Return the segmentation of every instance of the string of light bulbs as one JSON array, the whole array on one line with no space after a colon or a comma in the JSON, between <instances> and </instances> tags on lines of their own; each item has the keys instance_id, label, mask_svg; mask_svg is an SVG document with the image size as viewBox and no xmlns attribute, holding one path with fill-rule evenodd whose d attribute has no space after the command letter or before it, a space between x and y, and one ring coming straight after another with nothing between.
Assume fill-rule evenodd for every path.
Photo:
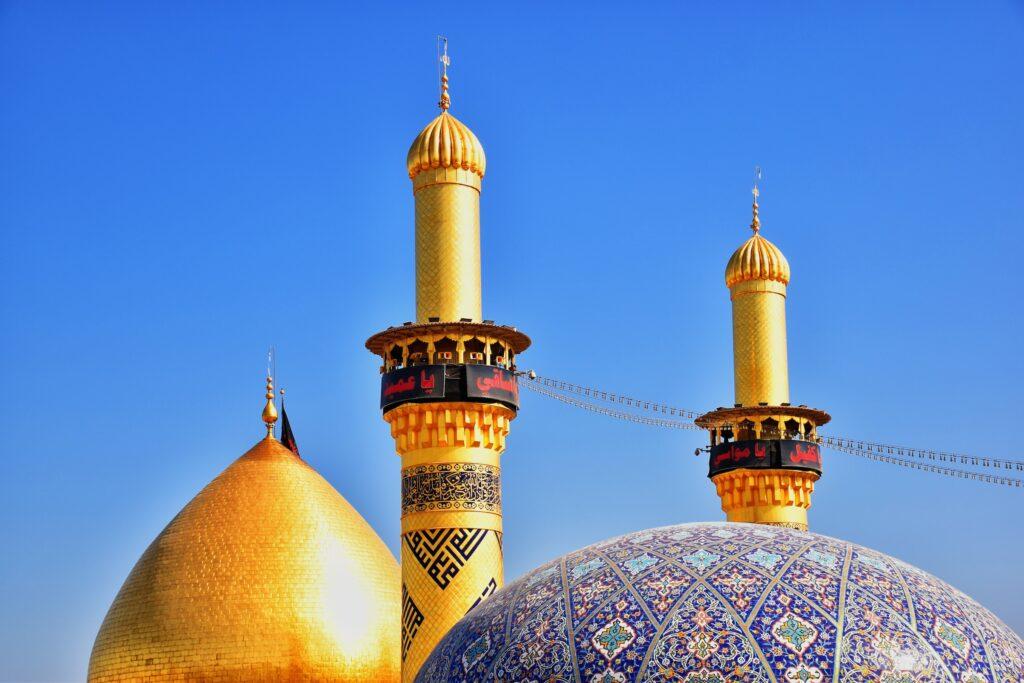
<instances>
[{"instance_id":1,"label":"string of light bulbs","mask_svg":"<svg viewBox=\"0 0 1024 683\"><path fill-rule=\"evenodd\" d=\"M1020 487L1024 484L1020 479L918 462L916 460L934 460L990 468L1024 471L1024 462L1019 461L885 444L836 436L819 436L818 441L824 447L877 461L945 475L996 484ZM538 375L532 371L528 373L518 373L527 389L584 410L637 424L677 429L696 430L704 429L691 422L649 417L610 408L567 395L569 393L627 405L636 409L695 418L701 414L687 409L674 408L658 402L632 398L620 394Z\"/></svg>"},{"instance_id":2,"label":"string of light bulbs","mask_svg":"<svg viewBox=\"0 0 1024 683\"><path fill-rule=\"evenodd\" d=\"M965 470L909 460L889 456L870 451L864 451L854 448L832 445L827 445L831 449L869 459L874 461L883 462L913 469L935 473L957 478L966 479L987 483L1021 488L1024 484L1021 479Z\"/></svg>"},{"instance_id":3,"label":"string of light bulbs","mask_svg":"<svg viewBox=\"0 0 1024 683\"><path fill-rule=\"evenodd\" d=\"M607 402L621 404L643 410L694 419L705 413L672 406L663 403L633 398L616 392L612 392L542 376L534 372L526 377L535 382L557 390L582 396L599 399Z\"/></svg>"},{"instance_id":4,"label":"string of light bulbs","mask_svg":"<svg viewBox=\"0 0 1024 683\"><path fill-rule=\"evenodd\" d=\"M1024 462L1019 461L980 456L882 444L844 437L834 436L822 436L821 440L823 444L833 448L855 448L862 451L875 453L881 455L888 455L962 464L986 468L1002 469L1024 471Z\"/></svg>"},{"instance_id":5,"label":"string of light bulbs","mask_svg":"<svg viewBox=\"0 0 1024 683\"><path fill-rule=\"evenodd\" d=\"M584 401L552 391L540 383L527 378L523 386L534 392L562 402L568 405L606 416L643 425L677 429L702 431L702 428L693 423L638 415L616 410Z\"/></svg>"}]
</instances>

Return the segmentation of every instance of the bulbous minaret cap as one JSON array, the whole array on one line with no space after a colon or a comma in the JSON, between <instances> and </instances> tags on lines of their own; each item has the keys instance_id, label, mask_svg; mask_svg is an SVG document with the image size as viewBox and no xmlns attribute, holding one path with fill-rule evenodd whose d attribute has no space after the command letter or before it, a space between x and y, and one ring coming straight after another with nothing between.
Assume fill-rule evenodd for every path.
<instances>
[{"instance_id":1,"label":"bulbous minaret cap","mask_svg":"<svg viewBox=\"0 0 1024 683\"><path fill-rule=\"evenodd\" d=\"M752 280L762 280L775 281L787 286L790 280L790 268L787 260L779 248L759 234L760 229L759 208L756 197L752 205L753 215L751 227L755 234L738 248L729 259L725 273L726 285L730 288L739 283Z\"/></svg>"},{"instance_id":2,"label":"bulbous minaret cap","mask_svg":"<svg viewBox=\"0 0 1024 683\"><path fill-rule=\"evenodd\" d=\"M441 168L459 169L472 172L482 178L485 172L486 158L480 141L468 127L448 112L451 102L449 91L447 44L445 39L445 53L440 58L444 71L440 81L441 89L438 105L442 113L428 124L414 140L407 155L407 166L410 178L414 179L420 172Z\"/></svg>"},{"instance_id":3,"label":"bulbous minaret cap","mask_svg":"<svg viewBox=\"0 0 1024 683\"><path fill-rule=\"evenodd\" d=\"M407 156L407 166L410 178L414 178L421 172L439 168L451 168L467 170L483 178L486 166L486 159L483 147L479 140L469 128L445 110L427 125L412 143Z\"/></svg>"}]
</instances>

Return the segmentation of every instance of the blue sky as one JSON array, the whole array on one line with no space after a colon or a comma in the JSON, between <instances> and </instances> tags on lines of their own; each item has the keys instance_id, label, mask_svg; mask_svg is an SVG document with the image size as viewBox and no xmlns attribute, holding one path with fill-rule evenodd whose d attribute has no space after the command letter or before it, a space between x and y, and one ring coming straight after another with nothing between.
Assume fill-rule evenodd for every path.
<instances>
[{"instance_id":1,"label":"blue sky","mask_svg":"<svg viewBox=\"0 0 1024 683\"><path fill-rule=\"evenodd\" d=\"M277 345L279 377L303 454L398 549L398 462L376 404L378 363L362 347L367 335L413 317L412 197L403 162L409 142L435 114L434 34L451 38L453 112L476 131L489 155L483 198L484 315L523 328L536 342L520 363L548 375L700 409L732 403L729 300L722 276L727 257L748 235L751 170L761 164L763 233L784 250L794 271L788 307L792 397L833 413L830 433L1023 459L1018 428L1022 380L1020 254L1024 9L1013 3L562 4L392 4L389 12L329 3L11 3L0 7L0 198L4 449L0 525L0 680L82 680L94 635L117 589L146 545L193 495L259 437L264 350ZM618 423L526 393L504 459L507 579L579 546L638 528L723 517L702 462L691 455L704 437ZM882 549L952 582L1024 633L1022 493L828 453L810 516L812 530Z\"/></svg>"}]
</instances>

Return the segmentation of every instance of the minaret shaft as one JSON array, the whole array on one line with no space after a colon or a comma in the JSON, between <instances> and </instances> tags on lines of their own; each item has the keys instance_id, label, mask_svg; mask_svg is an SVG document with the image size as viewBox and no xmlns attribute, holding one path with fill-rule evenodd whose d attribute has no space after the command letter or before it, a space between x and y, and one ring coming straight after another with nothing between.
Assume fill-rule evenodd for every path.
<instances>
[{"instance_id":1,"label":"minaret shaft","mask_svg":"<svg viewBox=\"0 0 1024 683\"><path fill-rule=\"evenodd\" d=\"M403 580L403 681L412 681L429 654L447 631L478 602L503 585L500 455L514 410L500 404L439 401L407 404L385 413L402 460L402 537L401 564ZM482 320L480 240L480 175L463 169L442 167L419 173L413 178L415 203L417 323L478 323ZM473 335L456 335L455 352L447 363L467 361L466 344ZM437 352L445 337L438 335L436 341L428 341L426 363L441 363ZM492 356L487 342L485 362Z\"/></svg>"},{"instance_id":2,"label":"minaret shaft","mask_svg":"<svg viewBox=\"0 0 1024 683\"><path fill-rule=\"evenodd\" d=\"M478 321L482 319L479 198L479 176L473 176L477 181L477 187L456 183L436 183L417 189L415 196L416 256L416 287L417 321L423 323L434 317L442 321L457 321L463 318Z\"/></svg>"},{"instance_id":3,"label":"minaret shaft","mask_svg":"<svg viewBox=\"0 0 1024 683\"><path fill-rule=\"evenodd\" d=\"M786 287L778 282L748 281L734 285L732 291L735 403L753 407L759 404L778 405L789 402L788 361L786 323Z\"/></svg>"}]
</instances>

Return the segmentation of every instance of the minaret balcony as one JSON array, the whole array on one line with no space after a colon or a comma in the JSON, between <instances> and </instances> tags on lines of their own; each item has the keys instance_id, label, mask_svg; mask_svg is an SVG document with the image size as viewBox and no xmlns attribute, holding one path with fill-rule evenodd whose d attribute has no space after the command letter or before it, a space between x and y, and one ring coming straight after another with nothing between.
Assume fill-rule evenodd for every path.
<instances>
[{"instance_id":1,"label":"minaret balcony","mask_svg":"<svg viewBox=\"0 0 1024 683\"><path fill-rule=\"evenodd\" d=\"M738 405L732 408L719 408L698 418L695 423L708 430L710 435L709 462L709 477L737 468L762 469L797 469L821 473L821 459L816 428L829 422L831 417L823 411L803 406L760 404L756 406Z\"/></svg>"},{"instance_id":2,"label":"minaret balcony","mask_svg":"<svg viewBox=\"0 0 1024 683\"><path fill-rule=\"evenodd\" d=\"M380 407L385 412L408 402L498 402L514 410L518 410L519 400L515 361L516 355L527 348L531 342L527 336L513 327L495 324L491 321L477 322L464 320L448 322L434 321L419 324L409 323L388 329L371 337L366 344L367 348L382 358Z\"/></svg>"}]
</instances>

